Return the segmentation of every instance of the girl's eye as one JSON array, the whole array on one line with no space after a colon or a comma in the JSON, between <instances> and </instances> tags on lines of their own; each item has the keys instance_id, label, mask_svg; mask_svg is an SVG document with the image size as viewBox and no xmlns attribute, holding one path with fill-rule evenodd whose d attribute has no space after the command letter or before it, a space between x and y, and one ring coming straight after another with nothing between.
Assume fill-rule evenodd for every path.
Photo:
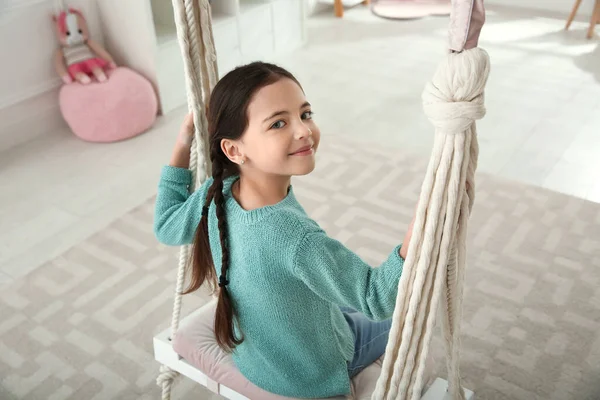
<instances>
[{"instance_id":1,"label":"girl's eye","mask_svg":"<svg viewBox=\"0 0 600 400\"><path fill-rule=\"evenodd\" d=\"M278 120L273 124L271 125L271 129L280 129L284 127L285 126L285 122L282 120Z\"/></svg>"},{"instance_id":2,"label":"girl's eye","mask_svg":"<svg viewBox=\"0 0 600 400\"><path fill-rule=\"evenodd\" d=\"M303 113L301 117L303 119L312 119L313 113L312 111L307 111Z\"/></svg>"}]
</instances>

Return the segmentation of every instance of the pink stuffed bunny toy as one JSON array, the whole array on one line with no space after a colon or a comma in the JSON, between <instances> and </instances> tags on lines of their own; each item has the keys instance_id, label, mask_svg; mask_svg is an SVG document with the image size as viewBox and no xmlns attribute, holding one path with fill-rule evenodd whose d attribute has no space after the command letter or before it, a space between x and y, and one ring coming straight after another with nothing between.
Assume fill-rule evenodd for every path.
<instances>
[{"instance_id":1,"label":"pink stuffed bunny toy","mask_svg":"<svg viewBox=\"0 0 600 400\"><path fill-rule=\"evenodd\" d=\"M99 82L103 82L107 80L105 72L105 68L115 68L116 66L110 54L99 44L89 38L89 32L85 19L80 11L70 8L53 17L55 23L56 33L61 46L56 52L55 59L55 64L56 70L66 84L70 83L76 80L82 84L87 84L91 82L90 76L94 76Z\"/></svg>"}]
</instances>

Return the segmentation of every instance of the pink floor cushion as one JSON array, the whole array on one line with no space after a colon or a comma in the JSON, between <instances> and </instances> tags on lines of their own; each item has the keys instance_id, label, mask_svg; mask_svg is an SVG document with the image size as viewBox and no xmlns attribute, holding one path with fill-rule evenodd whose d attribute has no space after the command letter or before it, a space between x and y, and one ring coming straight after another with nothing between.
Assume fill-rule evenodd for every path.
<instances>
[{"instance_id":1,"label":"pink floor cushion","mask_svg":"<svg viewBox=\"0 0 600 400\"><path fill-rule=\"evenodd\" d=\"M120 67L107 72L108 78L106 82L100 83L95 80L85 86L77 82L65 85L61 88L59 96L60 109L65 120L73 132L81 139L92 142L114 142L130 138L142 133L152 126L156 118L158 105L156 95L150 82L139 74L125 67Z\"/></svg>"},{"instance_id":2,"label":"pink floor cushion","mask_svg":"<svg viewBox=\"0 0 600 400\"><path fill-rule=\"evenodd\" d=\"M274 400L299 400L277 395L267 392L253 384L244 377L236 367L230 355L222 351L217 344L214 334L213 326L216 301L211 301L186 318L182 323L173 339L173 347L175 352L214 381L231 389L249 399ZM352 399L370 399L381 371L381 359L380 359L357 375L352 382ZM328 399L342 400L347 397L340 396Z\"/></svg>"},{"instance_id":3,"label":"pink floor cushion","mask_svg":"<svg viewBox=\"0 0 600 400\"><path fill-rule=\"evenodd\" d=\"M382 18L397 19L410 19L421 18L429 16L437 16L450 15L451 5L451 0L377 0L373 2L371 9L374 14Z\"/></svg>"}]
</instances>

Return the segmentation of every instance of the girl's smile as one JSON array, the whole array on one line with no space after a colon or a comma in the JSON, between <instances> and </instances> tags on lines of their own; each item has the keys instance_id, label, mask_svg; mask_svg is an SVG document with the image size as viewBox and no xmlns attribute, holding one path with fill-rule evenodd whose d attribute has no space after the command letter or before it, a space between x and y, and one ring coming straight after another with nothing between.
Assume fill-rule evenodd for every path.
<instances>
[{"instance_id":1,"label":"girl's smile","mask_svg":"<svg viewBox=\"0 0 600 400\"><path fill-rule=\"evenodd\" d=\"M313 144L309 144L311 145L304 146L299 149L296 151L290 154L292 156L306 156L313 155L314 153L314 151Z\"/></svg>"}]
</instances>

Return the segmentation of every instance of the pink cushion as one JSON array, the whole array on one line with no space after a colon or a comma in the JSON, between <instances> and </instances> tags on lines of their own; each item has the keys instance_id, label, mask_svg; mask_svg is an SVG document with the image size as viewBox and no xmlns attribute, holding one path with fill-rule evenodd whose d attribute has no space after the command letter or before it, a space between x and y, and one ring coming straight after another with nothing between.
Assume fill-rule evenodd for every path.
<instances>
[{"instance_id":1,"label":"pink cushion","mask_svg":"<svg viewBox=\"0 0 600 400\"><path fill-rule=\"evenodd\" d=\"M267 392L248 381L237 369L230 355L222 351L217 344L214 334L213 327L215 308L216 303L212 301L185 318L173 339L173 348L178 354L214 381L224 385L250 399L273 400L289 400L292 399ZM352 381L353 399L370 399L381 371L381 359L380 359L357 375ZM345 399L344 395L330 399Z\"/></svg>"},{"instance_id":2,"label":"pink cushion","mask_svg":"<svg viewBox=\"0 0 600 400\"><path fill-rule=\"evenodd\" d=\"M377 0L372 6L372 13L383 18L398 19L410 19L421 18L432 15L449 15L451 10L451 0Z\"/></svg>"},{"instance_id":3,"label":"pink cushion","mask_svg":"<svg viewBox=\"0 0 600 400\"><path fill-rule=\"evenodd\" d=\"M150 82L139 74L125 67L120 67L107 72L108 80L102 83L95 81L86 85L75 82L70 84L63 85L59 95L60 109L65 120L73 132L83 140L94 142L113 142L133 137L142 133L152 126L156 118L158 105L156 95Z\"/></svg>"}]
</instances>

